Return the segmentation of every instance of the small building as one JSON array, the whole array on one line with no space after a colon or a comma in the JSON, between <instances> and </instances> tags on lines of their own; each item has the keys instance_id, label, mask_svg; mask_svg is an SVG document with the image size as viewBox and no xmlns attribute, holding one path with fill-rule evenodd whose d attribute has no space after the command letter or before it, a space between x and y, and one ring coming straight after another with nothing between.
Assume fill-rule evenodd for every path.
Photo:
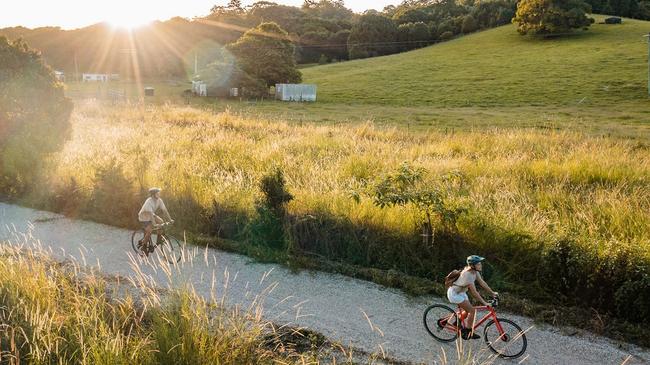
<instances>
[{"instance_id":1,"label":"small building","mask_svg":"<svg viewBox=\"0 0 650 365\"><path fill-rule=\"evenodd\" d=\"M605 24L621 24L622 22L622 18L618 17L609 17L605 19Z\"/></svg>"},{"instance_id":2,"label":"small building","mask_svg":"<svg viewBox=\"0 0 650 365\"><path fill-rule=\"evenodd\" d=\"M59 71L55 70L54 72L56 80L61 82L65 82L65 75L63 71Z\"/></svg>"},{"instance_id":3,"label":"small building","mask_svg":"<svg viewBox=\"0 0 650 365\"><path fill-rule=\"evenodd\" d=\"M152 87L145 87L144 90L144 95L147 96L154 96L155 92L155 89Z\"/></svg>"},{"instance_id":4,"label":"small building","mask_svg":"<svg viewBox=\"0 0 650 365\"><path fill-rule=\"evenodd\" d=\"M103 74L87 73L83 73L82 76L82 81L85 82L105 82L119 80L119 74Z\"/></svg>"},{"instance_id":5,"label":"small building","mask_svg":"<svg viewBox=\"0 0 650 365\"><path fill-rule=\"evenodd\" d=\"M316 93L317 89L316 85L312 84L275 84L275 97L277 100L288 101L301 101L316 102Z\"/></svg>"},{"instance_id":6,"label":"small building","mask_svg":"<svg viewBox=\"0 0 650 365\"><path fill-rule=\"evenodd\" d=\"M192 93L198 96L206 96L208 95L207 90L207 83L203 81L197 80L196 81L192 81Z\"/></svg>"}]
</instances>

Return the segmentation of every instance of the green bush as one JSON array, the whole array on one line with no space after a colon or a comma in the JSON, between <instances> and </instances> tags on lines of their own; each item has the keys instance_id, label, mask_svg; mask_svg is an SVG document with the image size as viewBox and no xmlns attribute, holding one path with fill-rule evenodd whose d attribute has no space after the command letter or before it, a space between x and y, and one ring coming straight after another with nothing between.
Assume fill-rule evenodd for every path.
<instances>
[{"instance_id":1,"label":"green bush","mask_svg":"<svg viewBox=\"0 0 650 365\"><path fill-rule=\"evenodd\" d=\"M256 204L256 216L249 224L248 231L249 237L254 243L263 245L275 249L285 249L287 245L285 233L286 204L294 198L287 190L283 172L280 168L275 168L261 178L259 186L263 197Z\"/></svg>"},{"instance_id":2,"label":"green bush","mask_svg":"<svg viewBox=\"0 0 650 365\"><path fill-rule=\"evenodd\" d=\"M141 203L139 200L133 184L124 174L122 165L112 159L110 162L98 169L95 176L93 190L85 208L87 216L97 221L117 226L126 227L135 227L137 220L137 214L140 208Z\"/></svg>"}]
</instances>

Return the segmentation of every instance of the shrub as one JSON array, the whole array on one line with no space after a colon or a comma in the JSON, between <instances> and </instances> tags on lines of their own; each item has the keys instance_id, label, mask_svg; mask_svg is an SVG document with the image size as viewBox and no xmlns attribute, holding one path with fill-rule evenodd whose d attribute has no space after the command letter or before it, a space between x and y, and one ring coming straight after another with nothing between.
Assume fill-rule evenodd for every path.
<instances>
[{"instance_id":1,"label":"shrub","mask_svg":"<svg viewBox=\"0 0 650 365\"><path fill-rule=\"evenodd\" d=\"M68 181L61 186L55 189L54 195L52 199L52 205L51 209L70 217L75 217L79 214L83 204L85 196L84 195L81 188L74 177L71 177Z\"/></svg>"},{"instance_id":2,"label":"shrub","mask_svg":"<svg viewBox=\"0 0 650 365\"><path fill-rule=\"evenodd\" d=\"M87 216L97 221L124 227L133 227L137 221L137 215L140 205L137 195L132 183L124 174L122 166L113 159L106 165L99 168L94 179L94 186L86 208L86 212Z\"/></svg>"},{"instance_id":3,"label":"shrub","mask_svg":"<svg viewBox=\"0 0 650 365\"><path fill-rule=\"evenodd\" d=\"M440 40L443 41L449 40L453 38L454 36L454 34L450 31L446 31L442 33L441 33L439 37Z\"/></svg>"},{"instance_id":4,"label":"shrub","mask_svg":"<svg viewBox=\"0 0 650 365\"><path fill-rule=\"evenodd\" d=\"M280 168L274 168L267 174L261 178L259 186L263 197L256 204L256 217L250 223L248 229L249 235L253 242L258 244L262 244L275 249L283 249L287 247L284 227L286 214L286 204L294 198L286 189L284 175Z\"/></svg>"}]
</instances>

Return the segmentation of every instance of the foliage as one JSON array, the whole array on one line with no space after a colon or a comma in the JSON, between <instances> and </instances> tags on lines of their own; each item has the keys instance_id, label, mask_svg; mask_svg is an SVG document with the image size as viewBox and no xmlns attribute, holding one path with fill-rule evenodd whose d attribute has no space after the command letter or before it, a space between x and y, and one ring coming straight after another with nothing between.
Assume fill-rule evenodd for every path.
<instances>
[{"instance_id":1,"label":"foliage","mask_svg":"<svg viewBox=\"0 0 650 365\"><path fill-rule=\"evenodd\" d=\"M419 48L427 45L430 41L431 37L428 26L422 22L415 23L406 23L398 26L398 40L401 46L405 50Z\"/></svg>"},{"instance_id":2,"label":"foliage","mask_svg":"<svg viewBox=\"0 0 650 365\"><path fill-rule=\"evenodd\" d=\"M92 193L85 208L87 216L97 221L103 222L120 226L132 227L137 220L137 213L140 207L140 201L131 181L124 175L123 166L114 159L112 159L106 165L99 168L95 175Z\"/></svg>"},{"instance_id":3,"label":"foliage","mask_svg":"<svg viewBox=\"0 0 650 365\"><path fill-rule=\"evenodd\" d=\"M461 28L461 32L464 34L472 33L478 29L478 24L474 17L472 15L468 15L463 18L463 20Z\"/></svg>"},{"instance_id":4,"label":"foliage","mask_svg":"<svg viewBox=\"0 0 650 365\"><path fill-rule=\"evenodd\" d=\"M64 96L62 86L57 82L51 69L44 64L40 54L32 50L23 41L9 42L5 37L0 37L0 194L19 195L34 184L42 161L45 156L61 148L64 141L68 138L70 131L69 117L73 104Z\"/></svg>"},{"instance_id":5,"label":"foliage","mask_svg":"<svg viewBox=\"0 0 650 365\"><path fill-rule=\"evenodd\" d=\"M293 195L286 190L284 174L280 168L275 168L261 178L259 186L263 197L256 204L256 218L250 224L248 228L249 238L255 243L262 244L274 249L284 249L286 246L285 223L287 203L294 199Z\"/></svg>"},{"instance_id":6,"label":"foliage","mask_svg":"<svg viewBox=\"0 0 650 365\"><path fill-rule=\"evenodd\" d=\"M351 59L373 57L394 53L396 49L395 40L397 37L397 27L391 19L375 11L366 11L359 19L352 29L348 41L349 54Z\"/></svg>"},{"instance_id":7,"label":"foliage","mask_svg":"<svg viewBox=\"0 0 650 365\"><path fill-rule=\"evenodd\" d=\"M590 6L582 0L523 0L518 3L516 15L512 22L517 25L517 31L521 34L540 35L549 36L566 34L574 29L585 29L594 22L594 18L590 18L585 14L591 12Z\"/></svg>"},{"instance_id":8,"label":"foliage","mask_svg":"<svg viewBox=\"0 0 650 365\"><path fill-rule=\"evenodd\" d=\"M457 172L451 172L443 174L438 178L433 180L429 179L425 180L426 171L422 168L415 168L404 162L397 171L382 178L369 187L374 204L382 208L413 204L421 214L422 218L421 225L426 236L432 236L434 224L432 217L437 218L435 224L454 233L457 218L465 209L451 206L451 199L460 197L463 186L463 176Z\"/></svg>"},{"instance_id":9,"label":"foliage","mask_svg":"<svg viewBox=\"0 0 650 365\"><path fill-rule=\"evenodd\" d=\"M343 0L305 0L302 6L302 10L306 12L307 14L324 19L331 19L337 21L351 21L354 14L350 9L346 8Z\"/></svg>"},{"instance_id":10,"label":"foliage","mask_svg":"<svg viewBox=\"0 0 650 365\"><path fill-rule=\"evenodd\" d=\"M261 178L260 187L263 197L260 203L270 210L270 211L279 216L283 216L286 212L286 204L294 198L292 194L287 191L285 184L286 184L283 172L280 168L276 168Z\"/></svg>"},{"instance_id":11,"label":"foliage","mask_svg":"<svg viewBox=\"0 0 650 365\"><path fill-rule=\"evenodd\" d=\"M237 65L243 72L254 80L261 80L269 87L279 83L297 83L301 81L301 73L297 70L295 60L293 55L295 48L288 34L275 23L264 23L248 31L236 42L226 47L237 59Z\"/></svg>"}]
</instances>

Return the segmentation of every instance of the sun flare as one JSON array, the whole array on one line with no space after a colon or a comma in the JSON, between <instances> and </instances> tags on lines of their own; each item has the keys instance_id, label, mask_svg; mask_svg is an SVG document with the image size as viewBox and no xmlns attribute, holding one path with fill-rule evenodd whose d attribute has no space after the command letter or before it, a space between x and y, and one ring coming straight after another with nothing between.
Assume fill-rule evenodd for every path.
<instances>
[{"instance_id":1,"label":"sun flare","mask_svg":"<svg viewBox=\"0 0 650 365\"><path fill-rule=\"evenodd\" d=\"M129 30L140 27L145 26L154 21L155 20L135 13L133 14L120 14L112 17L106 20L110 25L116 28L120 28Z\"/></svg>"}]
</instances>

